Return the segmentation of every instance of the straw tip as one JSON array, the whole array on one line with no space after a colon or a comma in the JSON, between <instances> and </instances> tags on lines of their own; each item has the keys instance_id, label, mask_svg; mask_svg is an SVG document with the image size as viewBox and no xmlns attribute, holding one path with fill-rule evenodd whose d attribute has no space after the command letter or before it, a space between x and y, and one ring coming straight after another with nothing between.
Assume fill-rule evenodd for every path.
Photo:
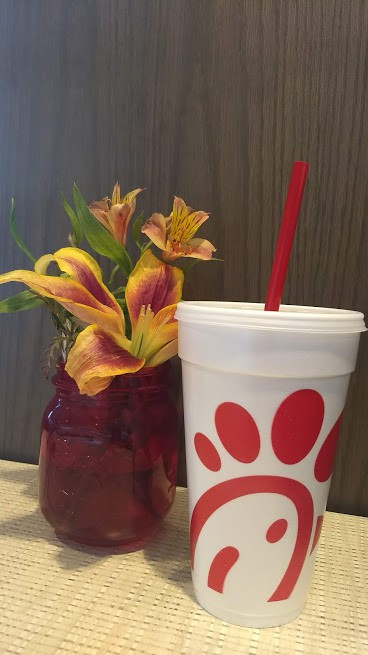
<instances>
[{"instance_id":1,"label":"straw tip","mask_svg":"<svg viewBox=\"0 0 368 655\"><path fill-rule=\"evenodd\" d=\"M294 161L294 166L296 166L300 168L303 168L308 169L309 167L309 163L305 161L301 160L296 160L298 161Z\"/></svg>"}]
</instances>

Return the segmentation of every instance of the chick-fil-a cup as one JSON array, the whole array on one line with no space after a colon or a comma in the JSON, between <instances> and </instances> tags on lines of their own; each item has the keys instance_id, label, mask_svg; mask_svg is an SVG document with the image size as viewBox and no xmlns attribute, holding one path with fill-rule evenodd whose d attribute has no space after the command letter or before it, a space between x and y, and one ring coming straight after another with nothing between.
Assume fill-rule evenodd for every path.
<instances>
[{"instance_id":1,"label":"chick-fil-a cup","mask_svg":"<svg viewBox=\"0 0 368 655\"><path fill-rule=\"evenodd\" d=\"M262 304L219 302L180 302L176 312L179 328L179 355L182 361L192 576L195 594L200 605L214 615L228 622L251 627L268 627L285 624L298 616L305 604L330 484L334 456L350 375L354 371L361 332L366 331L362 313L335 309L282 305L279 312L264 311Z\"/></svg>"}]
</instances>

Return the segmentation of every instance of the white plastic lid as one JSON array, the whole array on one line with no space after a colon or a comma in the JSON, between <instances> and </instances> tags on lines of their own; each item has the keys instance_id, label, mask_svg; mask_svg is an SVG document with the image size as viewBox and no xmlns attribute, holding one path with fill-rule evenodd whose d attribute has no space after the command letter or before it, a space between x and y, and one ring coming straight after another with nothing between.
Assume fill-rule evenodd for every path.
<instances>
[{"instance_id":1,"label":"white plastic lid","mask_svg":"<svg viewBox=\"0 0 368 655\"><path fill-rule=\"evenodd\" d=\"M344 333L348 334L359 333L366 331L364 316L361 312L339 309L304 306L281 305L279 311L264 311L264 303L252 303L205 301L182 301L178 304L175 316L180 322L214 325L228 325L258 329L294 331L309 333Z\"/></svg>"}]
</instances>

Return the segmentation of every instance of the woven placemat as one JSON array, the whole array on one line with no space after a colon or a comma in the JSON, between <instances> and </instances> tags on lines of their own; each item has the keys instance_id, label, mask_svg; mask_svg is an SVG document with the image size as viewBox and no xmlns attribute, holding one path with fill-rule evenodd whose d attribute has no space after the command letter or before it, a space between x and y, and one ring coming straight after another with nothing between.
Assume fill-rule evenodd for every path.
<instances>
[{"instance_id":1,"label":"woven placemat","mask_svg":"<svg viewBox=\"0 0 368 655\"><path fill-rule=\"evenodd\" d=\"M72 548L59 541L38 510L37 501L37 467L13 462L0 462L0 653L36 655L66 654L81 655L161 655L170 654L195 655L324 654L368 654L368 566L367 555L368 519L327 513L320 543L312 586L305 611L297 620L283 627L259 630L228 625L204 612L194 600L191 583L187 534L186 490L179 489L173 510L165 522L165 527L150 546L143 551L127 554L107 554L102 549Z\"/></svg>"}]
</instances>

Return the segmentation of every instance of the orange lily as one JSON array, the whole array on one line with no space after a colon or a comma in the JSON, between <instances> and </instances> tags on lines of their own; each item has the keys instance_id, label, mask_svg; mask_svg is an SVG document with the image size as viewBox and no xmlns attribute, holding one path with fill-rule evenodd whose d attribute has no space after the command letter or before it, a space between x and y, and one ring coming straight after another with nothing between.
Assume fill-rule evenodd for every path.
<instances>
[{"instance_id":1,"label":"orange lily","mask_svg":"<svg viewBox=\"0 0 368 655\"><path fill-rule=\"evenodd\" d=\"M94 201L89 207L90 211L95 217L109 232L113 236L115 240L124 245L126 244L126 238L128 225L136 206L136 197L143 189L139 188L126 194L122 199L120 195L120 186L117 182L114 187L111 199L105 198L101 201Z\"/></svg>"},{"instance_id":2,"label":"orange lily","mask_svg":"<svg viewBox=\"0 0 368 655\"><path fill-rule=\"evenodd\" d=\"M204 260L208 260L212 258L212 253L216 250L212 244L207 240L193 237L202 223L208 219L209 215L202 211L195 211L187 205L181 198L175 197L174 199L173 210L170 216L165 218L161 213L154 213L147 221L141 230L156 246L162 250L162 257L168 262L180 257L191 257Z\"/></svg>"},{"instance_id":3,"label":"orange lily","mask_svg":"<svg viewBox=\"0 0 368 655\"><path fill-rule=\"evenodd\" d=\"M84 323L90 324L78 336L68 355L65 370L77 382L80 392L93 395L108 387L114 376L139 370L145 365L157 365L172 356L177 341L177 326L174 320L175 307L181 296L183 277L182 271L160 262L149 250L141 257L128 281L126 292L126 301L132 324L132 341L126 337L124 315L117 301L102 281L101 271L96 261L87 253L77 248L64 248L51 255L45 255L36 262L34 271L19 270L0 275L0 284L12 281L23 282L38 294L54 299ZM54 260L62 271L67 274L69 278L46 275L47 267ZM148 317L144 326L141 318L143 314Z\"/></svg>"}]
</instances>

